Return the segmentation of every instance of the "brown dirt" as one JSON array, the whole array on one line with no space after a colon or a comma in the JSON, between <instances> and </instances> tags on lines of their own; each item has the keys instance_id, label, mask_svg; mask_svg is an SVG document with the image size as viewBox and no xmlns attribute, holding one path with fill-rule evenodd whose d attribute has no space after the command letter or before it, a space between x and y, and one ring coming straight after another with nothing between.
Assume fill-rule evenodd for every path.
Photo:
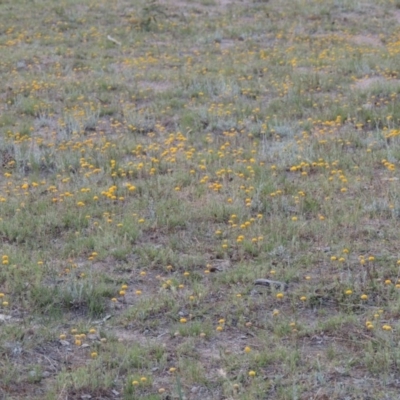
<instances>
[{"instance_id":1,"label":"brown dirt","mask_svg":"<svg viewBox=\"0 0 400 400\"><path fill-rule=\"evenodd\" d=\"M375 47L379 47L383 45L379 37L375 35L367 35L369 36L361 35L356 35L351 38L351 41L358 45L362 45Z\"/></svg>"},{"instance_id":2,"label":"brown dirt","mask_svg":"<svg viewBox=\"0 0 400 400\"><path fill-rule=\"evenodd\" d=\"M153 92L158 93L164 92L172 88L174 86L169 82L159 82L145 81L141 81L138 85L140 89L148 90L152 90Z\"/></svg>"},{"instance_id":3,"label":"brown dirt","mask_svg":"<svg viewBox=\"0 0 400 400\"><path fill-rule=\"evenodd\" d=\"M355 83L354 86L356 89L363 90L370 88L373 85L378 83L382 83L386 82L386 79L382 77L364 77L366 78L362 78Z\"/></svg>"}]
</instances>

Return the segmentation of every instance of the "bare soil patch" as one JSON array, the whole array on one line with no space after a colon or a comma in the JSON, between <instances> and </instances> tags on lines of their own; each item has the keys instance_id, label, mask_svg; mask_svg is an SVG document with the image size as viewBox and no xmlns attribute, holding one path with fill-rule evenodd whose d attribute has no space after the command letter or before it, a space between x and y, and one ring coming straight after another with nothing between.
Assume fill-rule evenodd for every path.
<instances>
[{"instance_id":1,"label":"bare soil patch","mask_svg":"<svg viewBox=\"0 0 400 400\"><path fill-rule=\"evenodd\" d=\"M371 35L356 35L351 37L351 41L358 45L363 45L367 46L378 47L383 46L381 39L377 36Z\"/></svg>"}]
</instances>

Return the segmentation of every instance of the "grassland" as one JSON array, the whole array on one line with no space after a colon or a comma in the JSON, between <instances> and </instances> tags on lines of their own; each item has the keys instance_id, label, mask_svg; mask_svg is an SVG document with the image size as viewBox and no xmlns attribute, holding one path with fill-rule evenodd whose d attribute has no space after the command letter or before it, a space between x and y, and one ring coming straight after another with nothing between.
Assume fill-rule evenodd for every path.
<instances>
[{"instance_id":1,"label":"grassland","mask_svg":"<svg viewBox=\"0 0 400 400\"><path fill-rule=\"evenodd\" d=\"M400 141L400 3L396 1L348 0L281 0L259 1L221 0L93 1L7 0L0 2L1 93L0 134L0 399L270 399L289 400L397 399L400 388L400 248L399 233L400 203L399 175ZM283 282L281 287L254 286L256 278Z\"/></svg>"}]
</instances>

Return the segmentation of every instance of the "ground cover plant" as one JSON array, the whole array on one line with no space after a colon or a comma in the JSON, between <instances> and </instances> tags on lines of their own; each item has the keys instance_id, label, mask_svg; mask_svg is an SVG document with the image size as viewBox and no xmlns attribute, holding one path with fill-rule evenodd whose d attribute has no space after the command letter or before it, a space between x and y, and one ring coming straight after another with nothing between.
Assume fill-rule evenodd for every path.
<instances>
[{"instance_id":1,"label":"ground cover plant","mask_svg":"<svg viewBox=\"0 0 400 400\"><path fill-rule=\"evenodd\" d=\"M400 3L396 1L316 0L223 0L15 1L0 1L1 92L0 135L0 397L6 399L391 399L398 398L400 354L400 244L399 239L400 197L398 167L400 152ZM279 282L268 286L253 284L260 278Z\"/></svg>"}]
</instances>

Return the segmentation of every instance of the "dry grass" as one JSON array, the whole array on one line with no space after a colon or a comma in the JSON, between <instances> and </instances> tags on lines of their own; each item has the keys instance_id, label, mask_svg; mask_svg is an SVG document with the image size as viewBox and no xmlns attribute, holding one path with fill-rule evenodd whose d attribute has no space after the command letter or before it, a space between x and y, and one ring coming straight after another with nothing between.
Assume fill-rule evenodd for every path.
<instances>
[{"instance_id":1,"label":"dry grass","mask_svg":"<svg viewBox=\"0 0 400 400\"><path fill-rule=\"evenodd\" d=\"M0 4L1 45L0 184L0 328L0 397L6 399L281 399L394 399L398 392L400 285L398 226L400 207L397 170L400 153L399 102L400 34L397 3L388 1L175 1L39 1L31 2L4 2ZM280 287L254 286L255 279L271 279L288 285Z\"/></svg>"}]
</instances>

